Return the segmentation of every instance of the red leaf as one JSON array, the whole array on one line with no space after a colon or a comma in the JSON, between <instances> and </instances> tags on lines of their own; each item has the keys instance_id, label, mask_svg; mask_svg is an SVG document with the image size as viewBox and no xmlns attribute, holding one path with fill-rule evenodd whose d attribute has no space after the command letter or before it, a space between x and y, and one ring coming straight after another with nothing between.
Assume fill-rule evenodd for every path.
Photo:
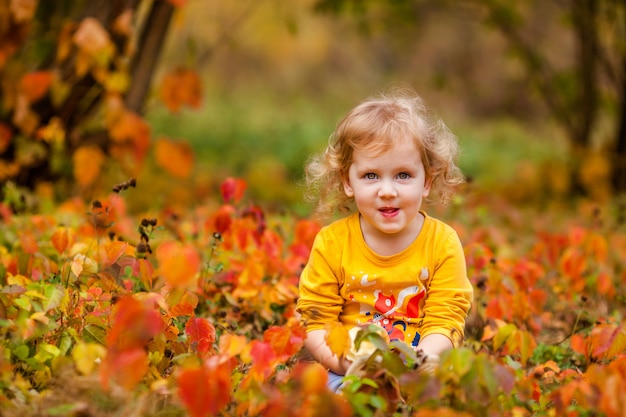
<instances>
[{"instance_id":1,"label":"red leaf","mask_svg":"<svg viewBox=\"0 0 626 417\"><path fill-rule=\"evenodd\" d=\"M9 146L13 138L13 134L11 130L7 124L0 122L0 154L4 153Z\"/></svg>"},{"instance_id":2,"label":"red leaf","mask_svg":"<svg viewBox=\"0 0 626 417\"><path fill-rule=\"evenodd\" d=\"M291 328L284 326L273 326L264 332L264 341L269 343L277 357L278 357L282 360L289 358L299 351L303 345L304 336L303 332L294 333Z\"/></svg>"},{"instance_id":3,"label":"red leaf","mask_svg":"<svg viewBox=\"0 0 626 417\"><path fill-rule=\"evenodd\" d=\"M185 332L189 337L190 344L198 353L205 354L212 350L213 345L216 340L216 332L212 323L208 320L204 318L191 317L187 322L185 328Z\"/></svg>"},{"instance_id":4,"label":"red leaf","mask_svg":"<svg viewBox=\"0 0 626 417\"><path fill-rule=\"evenodd\" d=\"M252 359L253 363L254 370L258 373L263 374L268 374L272 372L272 365L276 357L274 351L269 343L254 340L251 344L250 351L250 355Z\"/></svg>"},{"instance_id":5,"label":"red leaf","mask_svg":"<svg viewBox=\"0 0 626 417\"><path fill-rule=\"evenodd\" d=\"M203 367L183 369L180 373L177 379L179 395L189 414L193 417L203 417L212 416L218 414L223 407L229 403L231 394L231 384L230 375L232 371L232 363L229 358L214 356L207 360Z\"/></svg>"},{"instance_id":6,"label":"red leaf","mask_svg":"<svg viewBox=\"0 0 626 417\"><path fill-rule=\"evenodd\" d=\"M109 380L112 379L128 391L132 391L135 386L142 380L148 369L148 359L147 354L143 348L138 347L133 349L122 351L109 351L105 359L102 363L100 377L104 389L108 389Z\"/></svg>"},{"instance_id":7,"label":"red leaf","mask_svg":"<svg viewBox=\"0 0 626 417\"><path fill-rule=\"evenodd\" d=\"M229 177L222 183L220 188L224 202L228 203L232 201L235 203L239 202L243 196L246 188L247 188L247 183L242 179Z\"/></svg>"},{"instance_id":8,"label":"red leaf","mask_svg":"<svg viewBox=\"0 0 626 417\"><path fill-rule=\"evenodd\" d=\"M112 349L119 351L145 347L148 342L164 328L163 322L158 311L154 309L148 308L141 302L130 296L126 296L117 302L113 315L113 325L107 336L107 345Z\"/></svg>"},{"instance_id":9,"label":"red leaf","mask_svg":"<svg viewBox=\"0 0 626 417\"><path fill-rule=\"evenodd\" d=\"M53 80L53 74L49 71L37 71L35 72L27 73L22 78L20 82L20 89L25 95L28 102L33 103L42 98L48 91Z\"/></svg>"}]
</instances>

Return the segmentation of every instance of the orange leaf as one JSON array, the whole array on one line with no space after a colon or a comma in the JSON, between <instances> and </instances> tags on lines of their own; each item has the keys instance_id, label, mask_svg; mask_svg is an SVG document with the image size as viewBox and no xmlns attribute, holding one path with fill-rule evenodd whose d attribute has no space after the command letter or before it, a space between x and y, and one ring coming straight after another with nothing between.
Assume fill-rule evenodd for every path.
<instances>
[{"instance_id":1,"label":"orange leaf","mask_svg":"<svg viewBox=\"0 0 626 417\"><path fill-rule=\"evenodd\" d=\"M139 268L139 277L141 281L148 289L152 289L153 273L153 266L148 260L144 259L137 259L137 264Z\"/></svg>"},{"instance_id":2,"label":"orange leaf","mask_svg":"<svg viewBox=\"0 0 626 417\"><path fill-rule=\"evenodd\" d=\"M603 358L610 359L616 355L625 351L626 351L626 327L622 326L608 325L599 325L594 327L591 334L592 346L593 346L592 355L597 358Z\"/></svg>"},{"instance_id":3,"label":"orange leaf","mask_svg":"<svg viewBox=\"0 0 626 417\"><path fill-rule=\"evenodd\" d=\"M314 239L321 228L320 223L315 221L309 220L301 220L296 223L295 229L295 233L294 242L300 243L305 245L310 248L313 244Z\"/></svg>"},{"instance_id":4,"label":"orange leaf","mask_svg":"<svg viewBox=\"0 0 626 417\"><path fill-rule=\"evenodd\" d=\"M598 293L606 296L612 299L615 295L616 291L614 284L613 284L611 275L606 271L602 271L598 274L597 281L597 289Z\"/></svg>"},{"instance_id":5,"label":"orange leaf","mask_svg":"<svg viewBox=\"0 0 626 417\"><path fill-rule=\"evenodd\" d=\"M148 369L148 359L147 354L143 348L138 347L133 349L112 353L110 350L102 364L101 369L101 382L104 388L108 389L109 380L112 379L128 391L132 391L135 386L142 380Z\"/></svg>"},{"instance_id":6,"label":"orange leaf","mask_svg":"<svg viewBox=\"0 0 626 417\"><path fill-rule=\"evenodd\" d=\"M351 345L351 339L347 330L341 323L338 322L334 323L327 323L325 326L326 333L325 340L331 351L333 353L339 357L343 357L350 351Z\"/></svg>"},{"instance_id":7,"label":"orange leaf","mask_svg":"<svg viewBox=\"0 0 626 417\"><path fill-rule=\"evenodd\" d=\"M20 79L20 89L29 103L34 103L43 98L48 91L53 81L53 75L51 71L37 71L35 72L27 73Z\"/></svg>"},{"instance_id":8,"label":"orange leaf","mask_svg":"<svg viewBox=\"0 0 626 417\"><path fill-rule=\"evenodd\" d=\"M498 298L492 298L488 303L485 310L485 314L487 318L496 319L503 319L504 315L500 301Z\"/></svg>"},{"instance_id":9,"label":"orange leaf","mask_svg":"<svg viewBox=\"0 0 626 417\"><path fill-rule=\"evenodd\" d=\"M192 148L187 142L173 141L163 138L159 138L155 144L155 155L157 164L176 177L182 179L188 178L192 171L194 161Z\"/></svg>"},{"instance_id":10,"label":"orange leaf","mask_svg":"<svg viewBox=\"0 0 626 417\"><path fill-rule=\"evenodd\" d=\"M224 180L225 181L221 184L220 188L224 202L228 203L232 201L236 204L241 200L247 187L247 183L242 179L229 177Z\"/></svg>"},{"instance_id":11,"label":"orange leaf","mask_svg":"<svg viewBox=\"0 0 626 417\"><path fill-rule=\"evenodd\" d=\"M22 231L19 235L19 239L22 250L26 253L31 255L37 253L39 248L36 237L33 231L28 229Z\"/></svg>"},{"instance_id":12,"label":"orange leaf","mask_svg":"<svg viewBox=\"0 0 626 417\"><path fill-rule=\"evenodd\" d=\"M160 90L161 99L168 109L173 112L178 112L183 105L187 105L193 108L198 108L201 102L202 92L200 78L196 72L185 68L179 68L166 74L163 79Z\"/></svg>"},{"instance_id":13,"label":"orange leaf","mask_svg":"<svg viewBox=\"0 0 626 417\"><path fill-rule=\"evenodd\" d=\"M122 255L126 252L129 247L129 243L115 240L113 241L109 241L104 244L104 255L102 261L104 266L108 266L112 265L117 262Z\"/></svg>"},{"instance_id":14,"label":"orange leaf","mask_svg":"<svg viewBox=\"0 0 626 417\"><path fill-rule=\"evenodd\" d=\"M22 23L28 22L32 20L36 10L37 6L37 2L32 0L15 0L10 2L10 10L14 20L17 22Z\"/></svg>"},{"instance_id":15,"label":"orange leaf","mask_svg":"<svg viewBox=\"0 0 626 417\"><path fill-rule=\"evenodd\" d=\"M194 294L186 291L183 296L181 300L175 305L170 308L170 315L174 317L179 316L194 316L194 311L198 304L198 297Z\"/></svg>"},{"instance_id":16,"label":"orange leaf","mask_svg":"<svg viewBox=\"0 0 626 417\"><path fill-rule=\"evenodd\" d=\"M327 370L318 362L300 362L294 370L294 378L299 381L301 385L302 392L307 396L319 394L326 391L327 387L326 387L328 376Z\"/></svg>"},{"instance_id":17,"label":"orange leaf","mask_svg":"<svg viewBox=\"0 0 626 417\"><path fill-rule=\"evenodd\" d=\"M54 247L59 254L61 254L67 250L73 243L75 239L74 233L73 229L69 229L68 227L61 226L56 229L51 236L51 240Z\"/></svg>"},{"instance_id":18,"label":"orange leaf","mask_svg":"<svg viewBox=\"0 0 626 417\"><path fill-rule=\"evenodd\" d=\"M94 183L100 174L101 168L105 160L105 156L98 146L92 145L86 145L78 148L73 155L73 170L74 176L78 184L84 187L86 187Z\"/></svg>"},{"instance_id":19,"label":"orange leaf","mask_svg":"<svg viewBox=\"0 0 626 417\"><path fill-rule=\"evenodd\" d=\"M150 127L147 122L134 112L128 111L123 111L111 124L109 133L112 140L118 149L114 151L116 157L121 158L125 149L130 148L133 152L135 162L143 162L150 145Z\"/></svg>"},{"instance_id":20,"label":"orange leaf","mask_svg":"<svg viewBox=\"0 0 626 417\"><path fill-rule=\"evenodd\" d=\"M232 371L232 363L229 358L214 356L208 359L202 367L182 369L177 378L178 392L181 399L191 417L204 417L217 415L230 401L232 392L230 375Z\"/></svg>"},{"instance_id":21,"label":"orange leaf","mask_svg":"<svg viewBox=\"0 0 626 417\"><path fill-rule=\"evenodd\" d=\"M156 258L160 265L159 270L169 284L175 287L182 287L191 285L195 282L196 276L200 269L201 259L196 249L191 244L184 244L174 241L168 241L161 244L156 251Z\"/></svg>"},{"instance_id":22,"label":"orange leaf","mask_svg":"<svg viewBox=\"0 0 626 417\"><path fill-rule=\"evenodd\" d=\"M587 356L588 352L588 348L587 339L583 336L580 334L575 334L571 336L570 345L573 351L582 355Z\"/></svg>"},{"instance_id":23,"label":"orange leaf","mask_svg":"<svg viewBox=\"0 0 626 417\"><path fill-rule=\"evenodd\" d=\"M187 322L185 328L185 333L188 335L190 344L194 349L196 351L202 354L205 354L212 350L213 345L216 340L216 332L214 326L208 319L192 317Z\"/></svg>"},{"instance_id":24,"label":"orange leaf","mask_svg":"<svg viewBox=\"0 0 626 417\"><path fill-rule=\"evenodd\" d=\"M130 7L123 12L119 15L117 17L113 23L113 30L117 33L129 37L133 34L133 12Z\"/></svg>"}]
</instances>

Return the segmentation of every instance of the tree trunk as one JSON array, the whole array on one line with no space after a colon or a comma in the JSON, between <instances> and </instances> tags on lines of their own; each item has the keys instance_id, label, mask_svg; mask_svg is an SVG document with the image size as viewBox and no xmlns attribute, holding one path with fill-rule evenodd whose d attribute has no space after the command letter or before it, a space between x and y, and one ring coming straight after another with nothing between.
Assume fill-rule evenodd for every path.
<instances>
[{"instance_id":1,"label":"tree trunk","mask_svg":"<svg viewBox=\"0 0 626 417\"><path fill-rule=\"evenodd\" d=\"M572 138L576 145L588 149L591 142L591 134L597 117L598 99L598 94L596 81L597 65L596 59L597 39L596 25L597 13L596 0L575 0L572 4L572 14L578 47L578 69L580 84L580 93L573 104L573 108L579 115L574 118L575 124Z\"/></svg>"},{"instance_id":2,"label":"tree trunk","mask_svg":"<svg viewBox=\"0 0 626 417\"><path fill-rule=\"evenodd\" d=\"M614 189L619 192L626 192L626 80L622 80L621 93L619 99L620 103L619 126L617 130L617 136L615 140L615 154L613 162L612 180L613 180ZM626 76L626 54L622 60L622 73Z\"/></svg>"},{"instance_id":3,"label":"tree trunk","mask_svg":"<svg viewBox=\"0 0 626 417\"><path fill-rule=\"evenodd\" d=\"M170 3L164 0L155 0L149 15L143 25L142 32L139 39L136 55L133 58L131 66L131 78L133 81L127 94L125 99L127 107L136 112L140 112L143 105L149 88L156 64L163 46L171 19L173 14L174 8Z\"/></svg>"}]
</instances>

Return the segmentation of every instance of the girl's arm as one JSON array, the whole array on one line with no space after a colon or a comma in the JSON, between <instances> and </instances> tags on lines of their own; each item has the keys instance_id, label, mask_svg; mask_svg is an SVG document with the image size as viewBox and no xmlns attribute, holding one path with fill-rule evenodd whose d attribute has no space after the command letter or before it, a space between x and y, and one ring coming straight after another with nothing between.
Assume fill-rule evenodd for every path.
<instances>
[{"instance_id":1,"label":"girl's arm","mask_svg":"<svg viewBox=\"0 0 626 417\"><path fill-rule=\"evenodd\" d=\"M446 350L453 348L453 344L447 336L441 334L435 333L431 333L420 340L416 350L422 350L425 354L430 355L439 355Z\"/></svg>"},{"instance_id":2,"label":"girl's arm","mask_svg":"<svg viewBox=\"0 0 626 417\"><path fill-rule=\"evenodd\" d=\"M340 358L331 351L325 340L326 330L321 329L319 330L313 330L307 333L304 345L307 349L318 362L338 375L344 375L349 367L351 362L344 357Z\"/></svg>"}]
</instances>

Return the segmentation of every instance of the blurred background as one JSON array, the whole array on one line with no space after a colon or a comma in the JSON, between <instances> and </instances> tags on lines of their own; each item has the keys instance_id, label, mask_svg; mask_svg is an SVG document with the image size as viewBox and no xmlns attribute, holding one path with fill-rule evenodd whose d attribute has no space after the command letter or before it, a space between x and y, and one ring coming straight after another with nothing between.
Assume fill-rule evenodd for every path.
<instances>
[{"instance_id":1,"label":"blurred background","mask_svg":"<svg viewBox=\"0 0 626 417\"><path fill-rule=\"evenodd\" d=\"M129 197L133 209L191 203L214 196L227 175L246 179L249 199L270 209L291 210L305 216L310 208L303 202L301 181L305 159L323 149L337 122L350 108L368 96L398 86L414 89L458 137L463 150L459 163L474 190L499 195L523 206L583 197L602 203L626 189L624 111L626 60L626 7L621 1L601 0L534 1L462 0L241 0L67 1L1 0L4 47L0 51L3 72L2 159L0 178L14 189L28 188L41 195L92 197L133 175L144 192ZM80 99L91 104L68 105L84 79L90 81ZM48 83L41 96L23 93L44 80ZM37 71L53 75L24 82L27 74ZM122 154L135 152L131 163Z\"/></svg>"}]
</instances>

